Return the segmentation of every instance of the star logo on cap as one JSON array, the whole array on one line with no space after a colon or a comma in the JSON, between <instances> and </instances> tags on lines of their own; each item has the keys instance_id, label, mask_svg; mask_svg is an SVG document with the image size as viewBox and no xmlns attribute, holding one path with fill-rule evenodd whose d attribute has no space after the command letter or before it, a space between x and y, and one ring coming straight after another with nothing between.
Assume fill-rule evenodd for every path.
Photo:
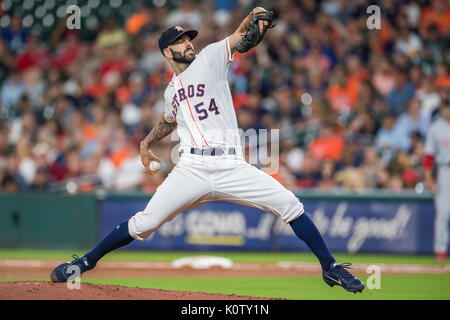
<instances>
[{"instance_id":1,"label":"star logo on cap","mask_svg":"<svg viewBox=\"0 0 450 320\"><path fill-rule=\"evenodd\" d=\"M178 31L183 31L183 28L179 26L175 26L174 29L176 29Z\"/></svg>"}]
</instances>

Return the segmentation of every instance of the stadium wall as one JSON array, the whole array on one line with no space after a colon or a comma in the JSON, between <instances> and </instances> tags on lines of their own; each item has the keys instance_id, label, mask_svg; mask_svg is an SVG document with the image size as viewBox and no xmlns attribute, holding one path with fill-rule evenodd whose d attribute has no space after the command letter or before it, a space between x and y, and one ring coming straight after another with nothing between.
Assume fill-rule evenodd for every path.
<instances>
[{"instance_id":1,"label":"stadium wall","mask_svg":"<svg viewBox=\"0 0 450 320\"><path fill-rule=\"evenodd\" d=\"M7 248L27 248L40 249L44 248L55 249L79 249L91 247L98 239L98 214L97 205L98 201L96 195L77 195L34 193L20 193L18 194L0 194L0 247Z\"/></svg>"},{"instance_id":2,"label":"stadium wall","mask_svg":"<svg viewBox=\"0 0 450 320\"><path fill-rule=\"evenodd\" d=\"M303 191L296 194L303 203L333 252L395 253L428 254L432 253L434 218L434 204L431 196L412 193L373 192L364 194L348 192L328 193L312 191ZM117 225L145 207L151 196L137 192L91 195L21 194L0 195L0 205L2 213L0 217L0 247L88 249ZM273 215L255 208L224 202L213 202L184 212L166 224L145 241L134 241L126 248L145 250L226 250L281 251L308 250L305 244L296 237L289 226Z\"/></svg>"}]
</instances>

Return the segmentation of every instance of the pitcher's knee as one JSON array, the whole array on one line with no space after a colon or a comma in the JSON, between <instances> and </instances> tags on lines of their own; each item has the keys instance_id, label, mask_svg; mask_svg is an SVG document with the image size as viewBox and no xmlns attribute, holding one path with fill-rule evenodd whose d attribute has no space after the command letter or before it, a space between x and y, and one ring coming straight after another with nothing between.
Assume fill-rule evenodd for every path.
<instances>
[{"instance_id":1,"label":"pitcher's knee","mask_svg":"<svg viewBox=\"0 0 450 320\"><path fill-rule=\"evenodd\" d=\"M302 215L305 211L303 208L303 204L299 201L295 202L297 203L293 203L287 206L285 210L282 211L280 216L284 223L288 223L295 220L296 219Z\"/></svg>"},{"instance_id":2,"label":"pitcher's knee","mask_svg":"<svg viewBox=\"0 0 450 320\"><path fill-rule=\"evenodd\" d=\"M303 205L299 200L293 193L289 191L292 194L286 198L279 211L280 218L281 218L283 222L288 223L298 218L300 215L304 213L304 209Z\"/></svg>"},{"instance_id":3,"label":"pitcher's knee","mask_svg":"<svg viewBox=\"0 0 450 320\"><path fill-rule=\"evenodd\" d=\"M157 220L155 216L150 215L143 212L139 212L129 219L128 226L130 235L137 240L143 241L147 238L161 226L165 222Z\"/></svg>"}]
</instances>

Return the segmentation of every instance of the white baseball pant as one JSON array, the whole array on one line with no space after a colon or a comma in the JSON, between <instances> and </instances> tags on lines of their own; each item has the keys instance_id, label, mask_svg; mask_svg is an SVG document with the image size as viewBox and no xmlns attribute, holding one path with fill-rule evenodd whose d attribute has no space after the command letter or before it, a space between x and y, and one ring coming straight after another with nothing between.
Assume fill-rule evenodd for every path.
<instances>
[{"instance_id":1,"label":"white baseball pant","mask_svg":"<svg viewBox=\"0 0 450 320\"><path fill-rule=\"evenodd\" d=\"M435 199L435 208L436 212L435 223L434 246L434 252L436 253L447 252L448 248L449 240L449 232L450 210L450 201L449 197L450 193L450 166L444 166L440 165L438 169L437 176L438 174L437 185L437 191Z\"/></svg>"},{"instance_id":2,"label":"white baseball pant","mask_svg":"<svg viewBox=\"0 0 450 320\"><path fill-rule=\"evenodd\" d=\"M143 240L149 236L165 223L184 211L212 201L227 201L258 208L277 215L286 223L293 221L304 212L303 205L293 193L282 186L279 182L269 175L244 161L243 158L234 155L206 156L183 153L179 162L165 180L157 189L144 210L136 213L129 221L128 225L130 235L137 240Z\"/></svg>"}]
</instances>

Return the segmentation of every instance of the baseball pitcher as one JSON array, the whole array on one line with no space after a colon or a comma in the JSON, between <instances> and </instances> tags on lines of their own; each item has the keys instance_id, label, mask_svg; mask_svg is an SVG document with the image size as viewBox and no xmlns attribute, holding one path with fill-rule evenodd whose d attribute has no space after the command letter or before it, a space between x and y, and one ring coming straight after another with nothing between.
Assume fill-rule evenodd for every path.
<instances>
[{"instance_id":1,"label":"baseball pitcher","mask_svg":"<svg viewBox=\"0 0 450 320\"><path fill-rule=\"evenodd\" d=\"M424 167L425 171L425 182L428 190L435 195L435 213L434 250L437 261L446 261L449 239L450 203L450 106L450 98L448 98L442 106L441 115L432 125L429 130L426 137ZM433 181L432 169L435 164L437 168L437 181Z\"/></svg>"},{"instance_id":2,"label":"baseball pitcher","mask_svg":"<svg viewBox=\"0 0 450 320\"><path fill-rule=\"evenodd\" d=\"M245 53L260 43L268 29L274 27L274 13L259 7L253 10L241 23L238 29L229 37L207 46L197 54L192 41L199 33L194 30L185 30L179 26L170 27L161 34L159 44L161 52L175 72L164 93L165 109L164 116L141 143L140 151L143 164L149 174L155 173L150 168L150 164L155 161L162 161L150 150L153 145L176 129L180 139L180 158L179 162L157 190L143 210L134 214L129 220L122 223L90 251L80 258L75 255L73 261L59 265L50 275L53 282L65 282L70 276L67 271L69 266L76 265L84 272L91 270L106 253L126 245L134 240L143 240L148 237L165 223L184 211L211 201L228 201L259 208L279 216L285 223L289 223L298 237L306 243L319 260L323 271L323 280L330 286L338 285L350 292L362 292L365 284L349 272L349 263L338 264L328 249L319 232L304 210L303 205L292 192L286 189L272 177L248 163L244 160L231 93L227 80L227 71L234 58L235 52Z\"/></svg>"}]
</instances>

